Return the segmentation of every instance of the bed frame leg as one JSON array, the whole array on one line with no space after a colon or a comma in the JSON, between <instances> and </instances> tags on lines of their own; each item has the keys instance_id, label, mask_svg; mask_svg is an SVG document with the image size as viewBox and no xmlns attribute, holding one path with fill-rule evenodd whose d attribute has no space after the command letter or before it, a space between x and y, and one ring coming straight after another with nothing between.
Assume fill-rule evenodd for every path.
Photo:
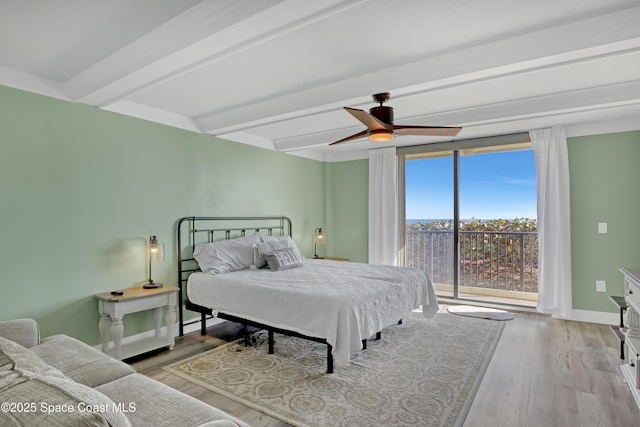
<instances>
[{"instance_id":1,"label":"bed frame leg","mask_svg":"<svg viewBox=\"0 0 640 427\"><path fill-rule=\"evenodd\" d=\"M268 354L274 354L274 332L271 330L269 330L268 333Z\"/></svg>"},{"instance_id":2,"label":"bed frame leg","mask_svg":"<svg viewBox=\"0 0 640 427\"><path fill-rule=\"evenodd\" d=\"M206 334L206 315L205 313L201 313L201 331L200 329L201 336L207 335Z\"/></svg>"},{"instance_id":3,"label":"bed frame leg","mask_svg":"<svg viewBox=\"0 0 640 427\"><path fill-rule=\"evenodd\" d=\"M246 324L243 324L242 327L242 331L244 343L245 347L250 347L252 344L251 339L251 335L249 330Z\"/></svg>"},{"instance_id":4,"label":"bed frame leg","mask_svg":"<svg viewBox=\"0 0 640 427\"><path fill-rule=\"evenodd\" d=\"M365 350L367 349L367 339L363 339L362 342L362 349Z\"/></svg>"},{"instance_id":5,"label":"bed frame leg","mask_svg":"<svg viewBox=\"0 0 640 427\"><path fill-rule=\"evenodd\" d=\"M398 322L398 325L402 325L403 324L403 320L401 318Z\"/></svg>"},{"instance_id":6,"label":"bed frame leg","mask_svg":"<svg viewBox=\"0 0 640 427\"><path fill-rule=\"evenodd\" d=\"M380 331L376 333L376 338L374 339L379 340L381 339L381 331Z\"/></svg>"},{"instance_id":7,"label":"bed frame leg","mask_svg":"<svg viewBox=\"0 0 640 427\"><path fill-rule=\"evenodd\" d=\"M333 361L332 350L332 345L327 343L327 373L331 375L334 371Z\"/></svg>"}]
</instances>

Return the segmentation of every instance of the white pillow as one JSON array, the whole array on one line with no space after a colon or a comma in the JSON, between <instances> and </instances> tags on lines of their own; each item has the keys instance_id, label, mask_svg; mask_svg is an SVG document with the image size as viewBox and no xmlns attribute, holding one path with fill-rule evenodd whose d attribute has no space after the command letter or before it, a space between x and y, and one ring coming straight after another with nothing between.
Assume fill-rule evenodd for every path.
<instances>
[{"instance_id":1,"label":"white pillow","mask_svg":"<svg viewBox=\"0 0 640 427\"><path fill-rule=\"evenodd\" d=\"M290 236L266 236L260 235L260 242L255 244L254 255L254 259L253 263L256 268L264 268L267 264L264 254L268 252L272 252L277 250L290 248L293 247L297 248Z\"/></svg>"},{"instance_id":2,"label":"white pillow","mask_svg":"<svg viewBox=\"0 0 640 427\"><path fill-rule=\"evenodd\" d=\"M227 240L222 240L209 243L204 243L196 245L193 255L203 272L211 274L217 274L246 269L250 268L254 261L254 245L259 242L258 235L254 235L235 238Z\"/></svg>"}]
</instances>

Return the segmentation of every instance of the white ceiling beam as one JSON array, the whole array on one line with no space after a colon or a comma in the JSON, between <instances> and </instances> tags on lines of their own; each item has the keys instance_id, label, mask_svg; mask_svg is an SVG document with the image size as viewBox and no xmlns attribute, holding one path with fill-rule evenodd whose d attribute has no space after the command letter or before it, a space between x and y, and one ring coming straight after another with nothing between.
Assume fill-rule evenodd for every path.
<instances>
[{"instance_id":1,"label":"white ceiling beam","mask_svg":"<svg viewBox=\"0 0 640 427\"><path fill-rule=\"evenodd\" d=\"M423 122L442 123L464 126L475 126L514 121L523 119L540 118L572 113L640 105L640 81L632 81L618 84L608 85L515 100L414 117ZM362 129L355 125L353 128L333 130L327 132L304 135L274 141L277 150L286 152L326 146L331 142ZM460 135L465 136L464 128Z\"/></svg>"},{"instance_id":2,"label":"white ceiling beam","mask_svg":"<svg viewBox=\"0 0 640 427\"><path fill-rule=\"evenodd\" d=\"M262 0L258 2L249 0L228 0L223 14L219 11L218 2L204 2L172 20L97 64L67 83L68 90L78 101L98 106L105 106L189 72L208 65L280 36L354 6L367 0L328 0L323 2L305 3L292 0ZM177 40L174 34L182 34Z\"/></svg>"},{"instance_id":3,"label":"white ceiling beam","mask_svg":"<svg viewBox=\"0 0 640 427\"><path fill-rule=\"evenodd\" d=\"M551 94L473 108L468 108L461 112L442 113L434 115L444 119L449 115L453 115L466 124L471 125L497 123L528 118L538 118L554 116L571 113L603 110L620 107L640 105L640 81L636 81L610 85L602 86L567 92L559 92Z\"/></svg>"},{"instance_id":4,"label":"white ceiling beam","mask_svg":"<svg viewBox=\"0 0 640 427\"><path fill-rule=\"evenodd\" d=\"M11 87L43 95L65 100L71 100L66 94L62 85L58 82L40 77L0 65L0 85Z\"/></svg>"},{"instance_id":5,"label":"white ceiling beam","mask_svg":"<svg viewBox=\"0 0 640 427\"><path fill-rule=\"evenodd\" d=\"M102 108L105 110L116 112L125 115L163 124L170 126L195 132L201 132L194 121L187 117L137 103L131 102L126 100L122 100Z\"/></svg>"},{"instance_id":6,"label":"white ceiling beam","mask_svg":"<svg viewBox=\"0 0 640 427\"><path fill-rule=\"evenodd\" d=\"M248 130L254 127L332 110L344 105L356 105L370 98L363 96L363 89L375 87L379 90L393 90L394 96L463 84L561 64L573 61L583 61L587 59L640 48L640 6L624 11L564 24L512 37L437 55L389 69L374 72L287 94L277 98L254 103L223 111L214 112L197 120L203 130L214 134ZM457 70L456 75L451 76L451 69Z\"/></svg>"},{"instance_id":7,"label":"white ceiling beam","mask_svg":"<svg viewBox=\"0 0 640 427\"><path fill-rule=\"evenodd\" d=\"M270 150L275 150L274 142L267 138L252 134L240 132L235 132L233 133L217 135L217 137L253 146Z\"/></svg>"},{"instance_id":8,"label":"white ceiling beam","mask_svg":"<svg viewBox=\"0 0 640 427\"><path fill-rule=\"evenodd\" d=\"M187 64L193 64L204 59L195 51L187 52L192 56L188 57L184 50L247 19L263 10L276 4L279 0L267 0L259 2L248 0L221 0L213 2L204 1L179 15L92 66L83 72L66 82L67 89L76 100L94 105L102 105L110 101L123 98L125 94L145 84L151 73L157 78L170 74L185 66L181 61L188 60ZM180 61L173 61L174 65L160 70L156 64L166 62L165 58L176 58L176 51L183 53ZM224 45L216 49L225 49Z\"/></svg>"}]
</instances>

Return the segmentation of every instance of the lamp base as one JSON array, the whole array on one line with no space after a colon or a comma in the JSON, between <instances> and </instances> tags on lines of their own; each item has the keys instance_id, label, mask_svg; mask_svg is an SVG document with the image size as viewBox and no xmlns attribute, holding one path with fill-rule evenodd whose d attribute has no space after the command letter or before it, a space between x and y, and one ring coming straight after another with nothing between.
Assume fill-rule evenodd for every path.
<instances>
[{"instance_id":1,"label":"lamp base","mask_svg":"<svg viewBox=\"0 0 640 427\"><path fill-rule=\"evenodd\" d=\"M163 285L162 283L158 283L151 281L148 282L143 285L144 290L145 289L154 289L163 287Z\"/></svg>"}]
</instances>

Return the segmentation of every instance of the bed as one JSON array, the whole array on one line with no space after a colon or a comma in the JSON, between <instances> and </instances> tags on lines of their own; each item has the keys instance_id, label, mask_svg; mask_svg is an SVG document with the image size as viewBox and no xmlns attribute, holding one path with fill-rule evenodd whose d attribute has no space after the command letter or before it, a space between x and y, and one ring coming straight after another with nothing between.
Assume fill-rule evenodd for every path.
<instances>
[{"instance_id":1,"label":"bed","mask_svg":"<svg viewBox=\"0 0 640 427\"><path fill-rule=\"evenodd\" d=\"M295 246L291 239L291 220L285 217L186 217L178 220L178 261L180 292L186 299L186 309L200 313L201 333L205 334L205 317L209 315L268 330L270 354L274 351L273 332L287 334L327 344L327 372L332 373L334 364L341 367L348 364L350 355L366 347L366 340L388 326L397 323L411 311L421 306L424 317L432 317L439 309L430 279L419 269L317 259L298 259L297 248L286 247L269 250L279 241ZM238 265L229 270L209 271L210 261L203 255L209 247L222 248L232 253L227 262ZM239 259L248 256L244 249L247 244L253 244L251 266L243 269ZM275 258L288 258L280 263L295 262L293 268L271 268L280 266ZM183 335L183 307L179 305L180 335ZM263 258L256 258L260 253L257 247L265 250ZM267 264L264 268L260 268L260 261Z\"/></svg>"}]
</instances>

